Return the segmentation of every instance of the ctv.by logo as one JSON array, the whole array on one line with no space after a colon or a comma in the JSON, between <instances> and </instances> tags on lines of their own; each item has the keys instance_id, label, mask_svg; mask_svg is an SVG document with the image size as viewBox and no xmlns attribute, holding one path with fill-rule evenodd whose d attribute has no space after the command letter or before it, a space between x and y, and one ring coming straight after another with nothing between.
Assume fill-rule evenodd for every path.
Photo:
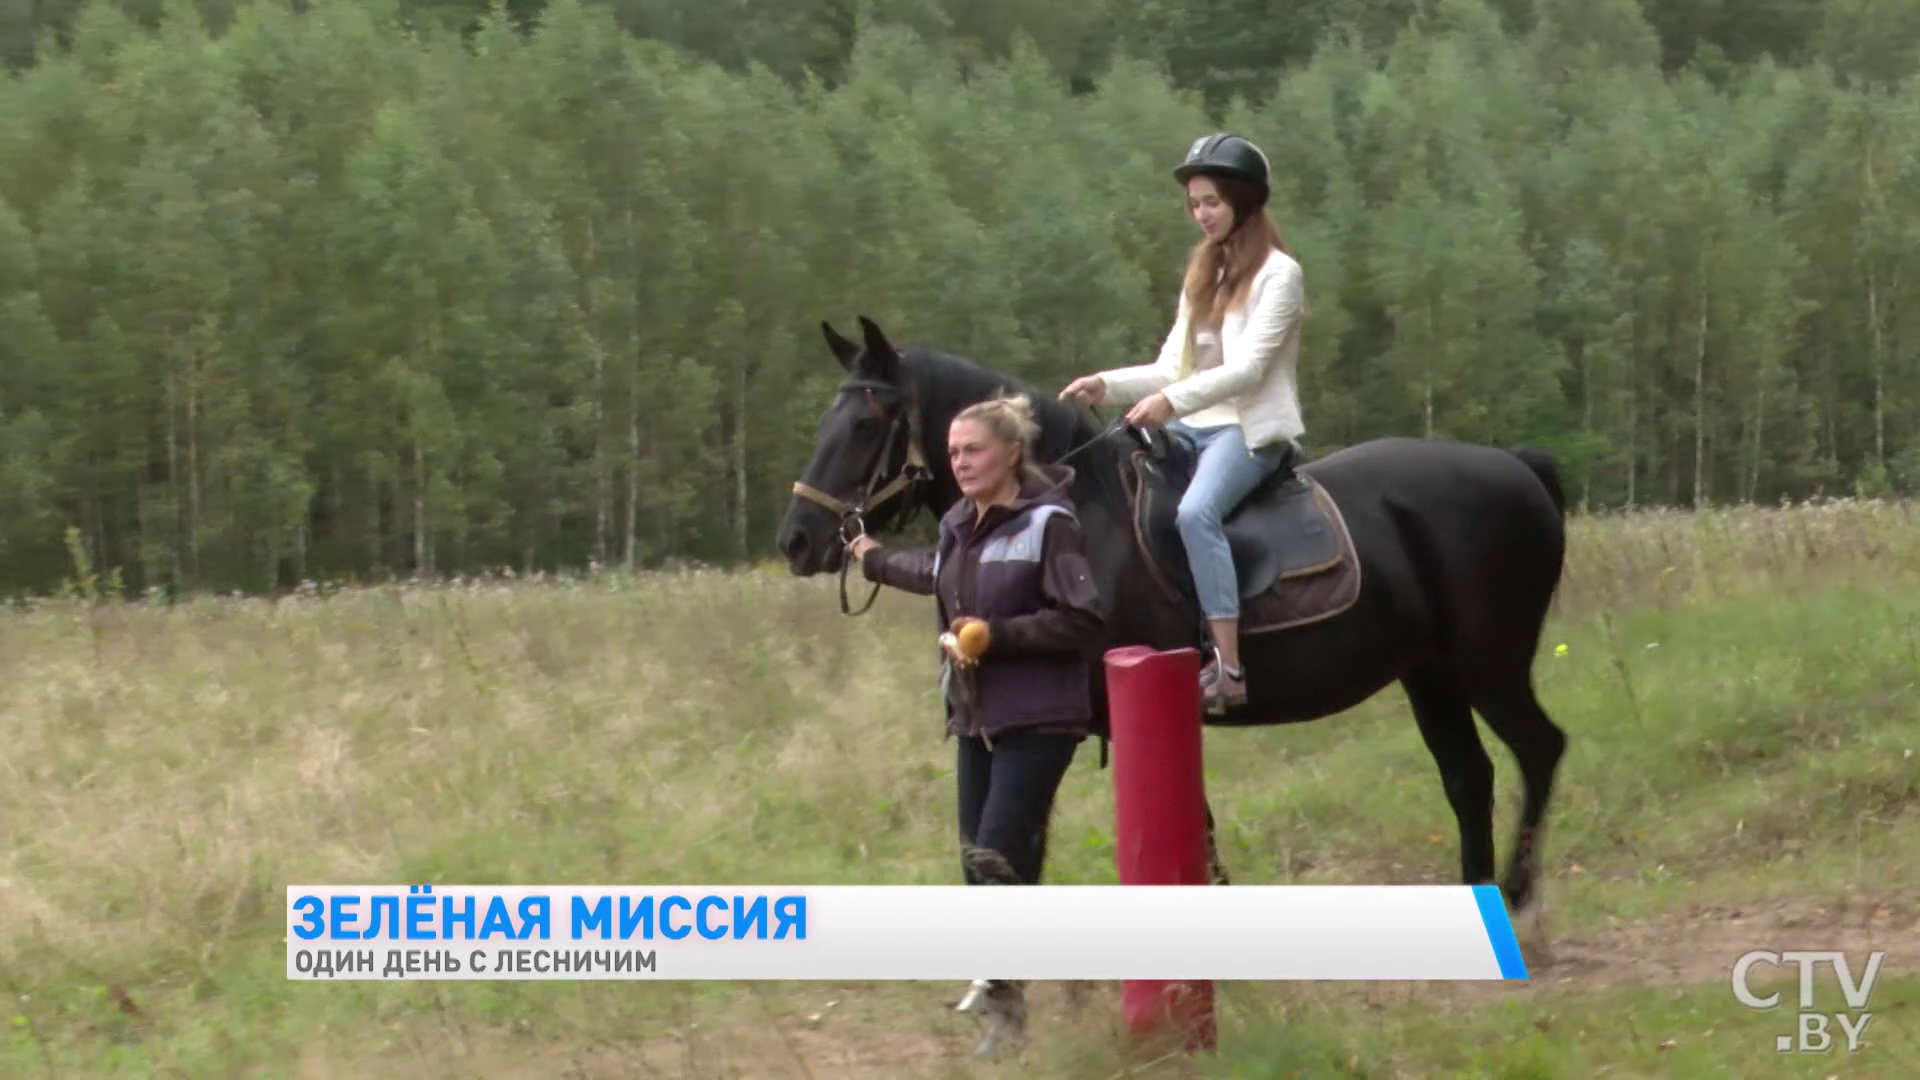
<instances>
[{"instance_id":1,"label":"ctv.by logo","mask_svg":"<svg viewBox=\"0 0 1920 1080\"><path fill-rule=\"evenodd\" d=\"M1741 956L1732 968L1731 985L1735 998L1752 1010L1775 1009L1782 997L1777 991L1764 997L1754 995L1747 982L1753 966L1764 963L1776 966L1791 964L1799 968L1799 990L1796 1034L1776 1036L1776 1050L1780 1053L1824 1053L1831 1049L1835 1040L1829 1029L1829 1014L1814 1011L1814 983L1816 970L1823 961L1831 964L1849 1011L1830 1014L1844 1035L1849 1053L1859 1050L1860 1038L1873 1016L1866 1011L1885 953L1880 951L1870 953L1865 971L1857 983L1847 956L1840 951L1788 951L1779 953L1757 949Z\"/></svg>"}]
</instances>

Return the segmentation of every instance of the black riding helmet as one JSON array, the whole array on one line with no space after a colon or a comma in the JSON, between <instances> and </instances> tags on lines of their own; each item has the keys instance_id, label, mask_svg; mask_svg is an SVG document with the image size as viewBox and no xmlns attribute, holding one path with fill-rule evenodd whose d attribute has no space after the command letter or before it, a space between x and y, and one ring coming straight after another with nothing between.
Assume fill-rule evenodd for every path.
<instances>
[{"instance_id":1,"label":"black riding helmet","mask_svg":"<svg viewBox=\"0 0 1920 1080\"><path fill-rule=\"evenodd\" d=\"M1205 174L1228 175L1251 183L1257 194L1256 207L1265 205L1270 195L1271 177L1270 165L1264 153L1247 139L1228 133L1216 133L1198 138L1191 146L1184 162L1174 170L1175 179L1184 186L1193 175Z\"/></svg>"}]
</instances>

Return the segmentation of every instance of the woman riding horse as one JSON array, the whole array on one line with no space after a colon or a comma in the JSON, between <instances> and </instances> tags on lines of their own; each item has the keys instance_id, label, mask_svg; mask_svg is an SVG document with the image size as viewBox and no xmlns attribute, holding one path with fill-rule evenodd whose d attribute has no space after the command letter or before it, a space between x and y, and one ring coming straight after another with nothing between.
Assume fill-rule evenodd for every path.
<instances>
[{"instance_id":1,"label":"woman riding horse","mask_svg":"<svg viewBox=\"0 0 1920 1080\"><path fill-rule=\"evenodd\" d=\"M1305 304L1301 266L1292 258L1266 209L1271 187L1269 160L1252 142L1223 132L1198 139L1173 175L1186 189L1187 212L1204 234L1190 254L1176 318L1155 363L1101 372L1073 380L1060 396L1093 405L1107 398L1137 402L1125 419L1139 426L1163 426L1200 456L1178 509L1177 524L1218 656L1201 671L1202 690L1215 713L1247 700L1240 659L1238 579L1222 523L1254 488L1276 471L1299 461L1304 430L1295 382Z\"/></svg>"}]
</instances>

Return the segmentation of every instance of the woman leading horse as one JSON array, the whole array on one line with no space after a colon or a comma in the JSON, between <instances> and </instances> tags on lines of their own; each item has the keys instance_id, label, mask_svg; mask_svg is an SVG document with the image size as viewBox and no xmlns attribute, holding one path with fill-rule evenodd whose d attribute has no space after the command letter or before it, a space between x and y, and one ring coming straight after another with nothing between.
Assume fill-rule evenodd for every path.
<instances>
[{"instance_id":1,"label":"woman leading horse","mask_svg":"<svg viewBox=\"0 0 1920 1080\"><path fill-rule=\"evenodd\" d=\"M948 459L962 497L943 517L936 549L889 552L867 534L856 538L849 551L869 581L937 599L948 737L957 737L958 824L964 880L970 885L1033 885L1041 880L1050 815L1057 790L1090 726L1090 662L1105 627L1075 508L1066 494L1074 478L1070 466L1037 466L1028 455L1039 433L1024 397L991 399L962 410L949 425ZM1024 983L982 979L961 1004L962 1011L985 1013L991 1025L980 1051L990 1055L1001 1034L1025 1029Z\"/></svg>"}]
</instances>

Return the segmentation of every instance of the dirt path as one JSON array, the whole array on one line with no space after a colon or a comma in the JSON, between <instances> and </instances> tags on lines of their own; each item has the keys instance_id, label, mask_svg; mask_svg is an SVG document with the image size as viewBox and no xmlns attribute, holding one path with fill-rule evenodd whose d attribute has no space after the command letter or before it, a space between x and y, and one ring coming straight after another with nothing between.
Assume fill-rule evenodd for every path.
<instances>
[{"instance_id":1,"label":"dirt path","mask_svg":"<svg viewBox=\"0 0 1920 1080\"><path fill-rule=\"evenodd\" d=\"M1694 984L1729 979L1734 961L1751 948L1839 949L1851 953L1885 950L1885 971L1920 971L1920 891L1900 894L1855 896L1824 905L1789 899L1750 905L1694 904L1681 911L1647 920L1619 923L1595 934L1552 940L1545 954L1525 948L1531 976L1528 984L1450 983L1413 984L1425 996L1471 1002L1503 997L1578 996L1629 984L1648 985Z\"/></svg>"},{"instance_id":2,"label":"dirt path","mask_svg":"<svg viewBox=\"0 0 1920 1080\"><path fill-rule=\"evenodd\" d=\"M373 1070L311 1058L301 1076L318 1080L347 1076L460 1077L484 1080L610 1080L614 1077L713 1080L750 1077L771 1080L904 1080L911 1077L968 1077L993 1075L970 1062L974 1026L929 1001L924 1009L906 1004L901 994L867 996L861 987L821 984L817 1004L799 1010L768 998L717 1025L711 1018L681 1031L647 1037L629 1045L530 1054L509 1040L473 1039L464 1048L444 1043L415 1050L404 1062L389 1059ZM1726 980L1736 957L1755 947L1886 951L1884 972L1920 972L1920 891L1895 895L1860 896L1827 905L1785 900L1744 907L1702 904L1662 917L1612 926L1597 933L1552 941L1550 956L1529 949L1529 983L1314 983L1306 993L1382 1008L1416 1002L1429 1007L1467 1007L1498 999L1554 999L1592 994L1627 985L1662 986ZM1119 1017L1118 983L1041 984L1033 992L1034 1029L1096 1032Z\"/></svg>"}]
</instances>

